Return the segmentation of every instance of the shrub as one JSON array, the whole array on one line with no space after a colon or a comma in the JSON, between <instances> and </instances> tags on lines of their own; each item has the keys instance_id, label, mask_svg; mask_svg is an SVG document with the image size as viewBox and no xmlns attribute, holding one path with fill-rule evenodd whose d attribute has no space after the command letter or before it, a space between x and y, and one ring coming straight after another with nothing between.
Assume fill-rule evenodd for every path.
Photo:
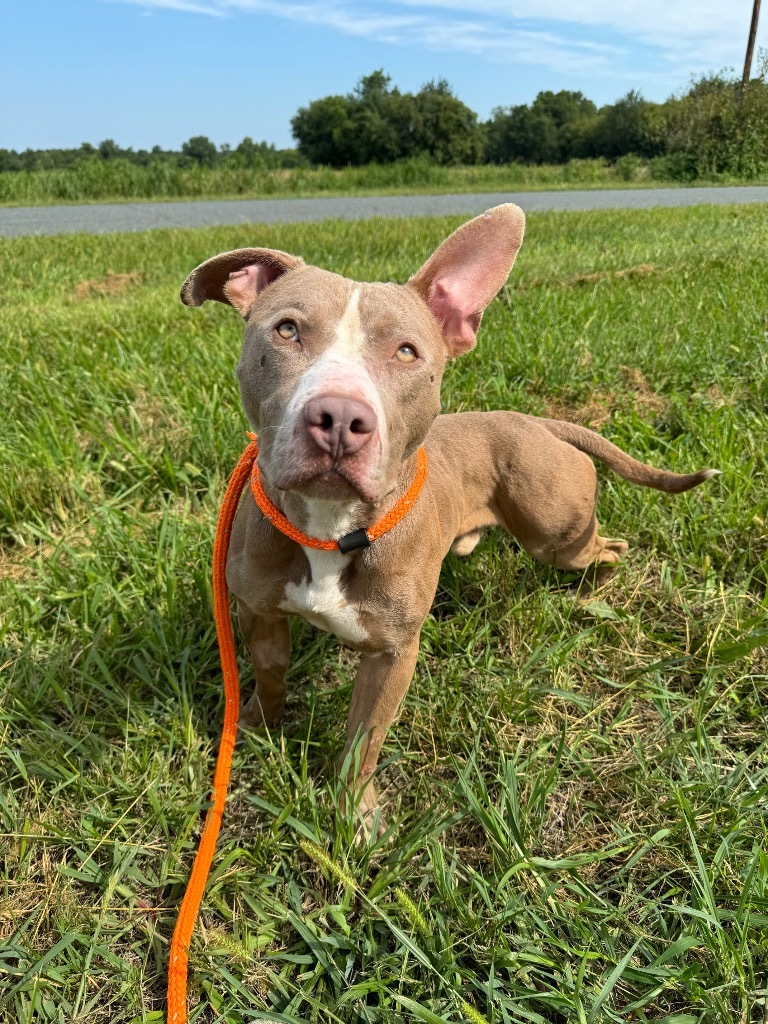
<instances>
[{"instance_id":1,"label":"shrub","mask_svg":"<svg viewBox=\"0 0 768 1024\"><path fill-rule=\"evenodd\" d=\"M765 60L759 74L743 90L739 80L724 73L702 76L693 82L687 93L669 105L665 134L666 148L670 159L674 157L678 162L674 167L689 170L693 177L731 176L745 180L768 174L768 70Z\"/></svg>"}]
</instances>

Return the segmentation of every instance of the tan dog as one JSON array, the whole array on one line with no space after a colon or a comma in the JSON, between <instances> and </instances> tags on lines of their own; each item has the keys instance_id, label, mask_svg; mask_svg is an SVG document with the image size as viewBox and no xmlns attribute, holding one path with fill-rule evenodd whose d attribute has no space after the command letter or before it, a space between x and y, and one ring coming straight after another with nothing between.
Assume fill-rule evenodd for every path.
<instances>
[{"instance_id":1,"label":"tan dog","mask_svg":"<svg viewBox=\"0 0 768 1024\"><path fill-rule=\"evenodd\" d=\"M190 306L212 299L232 305L246 320L244 347L238 369L242 402L260 443L259 467L265 492L295 527L316 538L337 539L371 526L396 504L414 479L418 446L426 448L429 476L413 507L398 525L368 546L345 553L305 547L276 530L249 494L240 503L226 570L255 669L256 691L242 710L241 727L277 724L283 712L290 651L288 616L297 613L362 654L353 689L345 754L359 741L359 770L349 781L362 815L369 817L378 804L372 777L383 741L411 681L418 655L420 630L434 599L442 560L449 550L469 554L485 526L501 524L539 561L565 569L616 565L627 543L600 537L595 515L596 475L590 455L602 460L628 481L672 492L687 490L713 475L713 469L683 476L642 465L590 430L572 424L509 412L469 413L439 416L441 379L446 361L473 348L483 310L506 281L523 239L524 216L518 207L504 204L465 224L446 240L406 285L359 283L305 264L298 257L267 249L244 249L215 256L194 270L183 285L181 299Z\"/></svg>"}]
</instances>

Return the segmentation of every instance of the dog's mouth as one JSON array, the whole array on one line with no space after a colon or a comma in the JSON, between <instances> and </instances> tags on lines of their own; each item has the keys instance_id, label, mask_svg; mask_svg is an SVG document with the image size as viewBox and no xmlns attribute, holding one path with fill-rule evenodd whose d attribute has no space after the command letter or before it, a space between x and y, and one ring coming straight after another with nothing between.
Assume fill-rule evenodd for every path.
<instances>
[{"instance_id":1,"label":"dog's mouth","mask_svg":"<svg viewBox=\"0 0 768 1024\"><path fill-rule=\"evenodd\" d=\"M370 488L354 482L339 469L333 468L332 469L318 474L297 487L293 488L308 497L342 499L346 497L356 497L366 502L376 501L377 495Z\"/></svg>"},{"instance_id":2,"label":"dog's mouth","mask_svg":"<svg viewBox=\"0 0 768 1024\"><path fill-rule=\"evenodd\" d=\"M341 462L334 463L329 459L313 460L313 464L298 467L275 478L275 485L279 490L295 492L308 498L342 500L357 499L367 503L376 502L380 496L380 481L371 479L361 468L353 463Z\"/></svg>"}]
</instances>

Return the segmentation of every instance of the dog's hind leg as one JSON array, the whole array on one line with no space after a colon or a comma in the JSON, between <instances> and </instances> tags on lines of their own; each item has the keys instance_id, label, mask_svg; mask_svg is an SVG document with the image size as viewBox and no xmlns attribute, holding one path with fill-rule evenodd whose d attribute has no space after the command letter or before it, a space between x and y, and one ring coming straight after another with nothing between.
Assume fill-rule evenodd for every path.
<instances>
[{"instance_id":1,"label":"dog's hind leg","mask_svg":"<svg viewBox=\"0 0 768 1024\"><path fill-rule=\"evenodd\" d=\"M576 449L559 444L546 451L547 459L539 458L535 473L531 472L525 488L499 490L497 501L501 521L529 554L543 563L567 570L583 570L593 566L606 573L615 568L629 547L625 541L600 537L596 513L597 476L591 459Z\"/></svg>"},{"instance_id":2,"label":"dog's hind leg","mask_svg":"<svg viewBox=\"0 0 768 1024\"><path fill-rule=\"evenodd\" d=\"M285 676L290 660L290 639L288 616L261 617L256 615L238 600L238 617L240 626L248 644L256 678L256 685L253 695L241 708L239 723L240 731L264 725L273 727L278 724L283 714L286 693Z\"/></svg>"},{"instance_id":3,"label":"dog's hind leg","mask_svg":"<svg viewBox=\"0 0 768 1024\"><path fill-rule=\"evenodd\" d=\"M592 521L580 536L561 547L546 545L538 546L528 543L524 545L527 551L539 561L563 570L580 571L592 569L594 573L583 583L581 592L586 595L595 587L604 584L613 574L628 549L628 543L623 540L605 538L599 535L599 525L593 516Z\"/></svg>"},{"instance_id":4,"label":"dog's hind leg","mask_svg":"<svg viewBox=\"0 0 768 1024\"><path fill-rule=\"evenodd\" d=\"M552 564L558 568L568 570L581 570L592 566L605 570L614 570L628 549L627 541L617 539L604 538L599 535L599 524L594 515L586 531L580 536L566 546L553 552Z\"/></svg>"}]
</instances>

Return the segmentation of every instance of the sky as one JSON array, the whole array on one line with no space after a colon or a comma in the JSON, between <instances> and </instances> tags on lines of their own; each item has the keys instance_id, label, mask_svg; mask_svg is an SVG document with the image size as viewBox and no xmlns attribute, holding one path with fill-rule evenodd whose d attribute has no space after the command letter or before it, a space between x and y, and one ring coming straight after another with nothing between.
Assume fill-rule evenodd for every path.
<instances>
[{"instance_id":1,"label":"sky","mask_svg":"<svg viewBox=\"0 0 768 1024\"><path fill-rule=\"evenodd\" d=\"M428 80L446 78L456 94L485 120L494 107L530 102L540 90L578 90L602 106L635 89L656 102L685 87L693 74L742 67L753 0L451 0L31 0L5 0L0 48L0 148L58 148L111 138L121 146L177 148L192 135L206 135L218 144L236 144L245 136L291 147L290 119L299 107L325 95L351 92L360 77L382 67L402 91L416 91ZM756 46L768 49L768 15L765 11Z\"/></svg>"}]
</instances>

